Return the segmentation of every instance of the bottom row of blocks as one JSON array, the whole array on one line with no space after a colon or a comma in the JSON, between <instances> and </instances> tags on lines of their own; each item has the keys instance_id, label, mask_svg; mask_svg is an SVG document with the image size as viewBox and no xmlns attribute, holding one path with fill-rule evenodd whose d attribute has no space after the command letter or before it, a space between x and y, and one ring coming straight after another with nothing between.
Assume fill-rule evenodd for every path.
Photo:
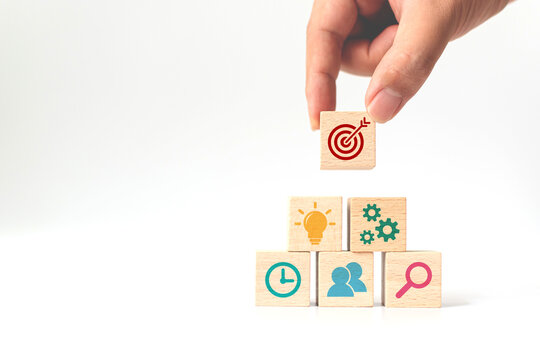
<instances>
[{"instance_id":1,"label":"bottom row of blocks","mask_svg":"<svg viewBox=\"0 0 540 360\"><path fill-rule=\"evenodd\" d=\"M383 272L382 303L388 307L441 307L441 253L428 251L408 251L404 252L383 252ZM317 268L317 306L327 306L373 307L373 269L374 257L373 252L319 252ZM256 267L256 306L310 306L310 252L257 252Z\"/></svg>"}]
</instances>

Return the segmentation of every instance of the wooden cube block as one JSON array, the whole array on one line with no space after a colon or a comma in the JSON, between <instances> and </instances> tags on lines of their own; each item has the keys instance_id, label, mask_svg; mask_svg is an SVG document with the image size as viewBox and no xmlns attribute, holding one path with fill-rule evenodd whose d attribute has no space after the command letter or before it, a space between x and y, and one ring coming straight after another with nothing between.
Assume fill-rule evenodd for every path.
<instances>
[{"instance_id":1,"label":"wooden cube block","mask_svg":"<svg viewBox=\"0 0 540 360\"><path fill-rule=\"evenodd\" d=\"M340 306L359 307L369 307L373 306L373 272L374 256L372 252L357 253L349 252L319 252L318 258L317 302L319 306L323 306L336 307Z\"/></svg>"},{"instance_id":2,"label":"wooden cube block","mask_svg":"<svg viewBox=\"0 0 540 360\"><path fill-rule=\"evenodd\" d=\"M257 252L256 257L256 306L310 306L310 252Z\"/></svg>"},{"instance_id":3,"label":"wooden cube block","mask_svg":"<svg viewBox=\"0 0 540 360\"><path fill-rule=\"evenodd\" d=\"M375 168L376 156L375 121L370 118L367 112L339 112L327 111L320 114L321 169L370 169Z\"/></svg>"},{"instance_id":4,"label":"wooden cube block","mask_svg":"<svg viewBox=\"0 0 540 360\"><path fill-rule=\"evenodd\" d=\"M348 237L348 247L350 251L406 251L406 198L349 198L348 203L349 230Z\"/></svg>"},{"instance_id":5,"label":"wooden cube block","mask_svg":"<svg viewBox=\"0 0 540 360\"><path fill-rule=\"evenodd\" d=\"M382 296L383 304L388 307L441 307L441 253L429 251L409 251L405 252L388 252L383 254L383 288Z\"/></svg>"},{"instance_id":6,"label":"wooden cube block","mask_svg":"<svg viewBox=\"0 0 540 360\"><path fill-rule=\"evenodd\" d=\"M289 200L289 227L288 236L289 240L288 251L341 251L342 247L342 197L291 197Z\"/></svg>"}]
</instances>

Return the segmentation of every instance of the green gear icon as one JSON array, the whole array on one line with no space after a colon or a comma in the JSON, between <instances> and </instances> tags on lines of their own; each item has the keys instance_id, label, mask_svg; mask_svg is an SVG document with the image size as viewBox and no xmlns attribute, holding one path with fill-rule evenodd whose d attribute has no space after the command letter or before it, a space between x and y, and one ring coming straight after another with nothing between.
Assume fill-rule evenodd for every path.
<instances>
[{"instance_id":1,"label":"green gear icon","mask_svg":"<svg viewBox=\"0 0 540 360\"><path fill-rule=\"evenodd\" d=\"M366 217L368 222L371 221L377 221L377 218L381 216L380 213L381 209L379 208L377 208L376 204L367 204L367 207L363 209L364 213L363 217ZM374 215L370 215L370 210L372 210L374 211Z\"/></svg>"},{"instance_id":2,"label":"green gear icon","mask_svg":"<svg viewBox=\"0 0 540 360\"><path fill-rule=\"evenodd\" d=\"M360 241L361 241L365 244L363 245L371 244L371 242L375 240L374 235L370 230L364 230L362 234L360 236Z\"/></svg>"},{"instance_id":3,"label":"green gear icon","mask_svg":"<svg viewBox=\"0 0 540 360\"><path fill-rule=\"evenodd\" d=\"M377 237L380 238L382 237L384 240L384 242L388 242L389 239L395 240L395 235L399 233L400 231L397 227L398 223L393 221L389 218L388 217L386 221L380 220L379 221L379 226L374 229L378 231L378 233ZM383 230L386 226L390 226L392 229L390 233L389 234L385 234Z\"/></svg>"}]
</instances>

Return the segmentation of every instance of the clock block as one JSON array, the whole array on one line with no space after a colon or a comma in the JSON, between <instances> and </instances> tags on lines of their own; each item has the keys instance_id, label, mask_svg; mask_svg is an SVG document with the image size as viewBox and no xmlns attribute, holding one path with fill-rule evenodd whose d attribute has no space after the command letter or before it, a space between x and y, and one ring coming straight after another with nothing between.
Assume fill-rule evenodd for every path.
<instances>
[{"instance_id":1,"label":"clock block","mask_svg":"<svg viewBox=\"0 0 540 360\"><path fill-rule=\"evenodd\" d=\"M320 169L371 169L375 167L376 144L375 139L375 121L370 118L367 112L342 112L326 111L320 113L320 146L321 150Z\"/></svg>"},{"instance_id":2,"label":"clock block","mask_svg":"<svg viewBox=\"0 0 540 360\"><path fill-rule=\"evenodd\" d=\"M256 306L310 306L310 252L257 252L256 257Z\"/></svg>"},{"instance_id":3,"label":"clock block","mask_svg":"<svg viewBox=\"0 0 540 360\"><path fill-rule=\"evenodd\" d=\"M348 249L354 252L377 251L383 252L392 251L406 251L406 198L402 197L376 197L374 198L350 198L348 201L348 218L349 222L348 243Z\"/></svg>"},{"instance_id":4,"label":"clock block","mask_svg":"<svg viewBox=\"0 0 540 360\"><path fill-rule=\"evenodd\" d=\"M289 197L289 204L288 235L288 251L341 251L342 247L342 197Z\"/></svg>"},{"instance_id":5,"label":"clock block","mask_svg":"<svg viewBox=\"0 0 540 360\"><path fill-rule=\"evenodd\" d=\"M374 256L372 252L357 253L349 252L319 252L318 257L317 306L326 307L372 307L374 302L373 283L373 278Z\"/></svg>"},{"instance_id":6,"label":"clock block","mask_svg":"<svg viewBox=\"0 0 540 360\"><path fill-rule=\"evenodd\" d=\"M441 307L441 253L430 251L409 251L405 252L391 252L383 253L383 287L382 298L383 304L387 307Z\"/></svg>"}]
</instances>

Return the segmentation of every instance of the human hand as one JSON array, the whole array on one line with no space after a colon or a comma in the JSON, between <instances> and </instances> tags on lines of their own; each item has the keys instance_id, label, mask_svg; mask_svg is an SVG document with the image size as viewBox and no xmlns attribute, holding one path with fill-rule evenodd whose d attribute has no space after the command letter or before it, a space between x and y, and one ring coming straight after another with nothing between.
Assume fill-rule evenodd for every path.
<instances>
[{"instance_id":1,"label":"human hand","mask_svg":"<svg viewBox=\"0 0 540 360\"><path fill-rule=\"evenodd\" d=\"M421 87L429 75L448 42L463 35L500 11L512 0L315 0L307 30L306 85L306 96L312 129L318 129L320 124L320 112L336 110L336 80L340 69L353 74L372 77L365 96L366 110L378 122L385 122L393 118Z\"/></svg>"}]
</instances>

